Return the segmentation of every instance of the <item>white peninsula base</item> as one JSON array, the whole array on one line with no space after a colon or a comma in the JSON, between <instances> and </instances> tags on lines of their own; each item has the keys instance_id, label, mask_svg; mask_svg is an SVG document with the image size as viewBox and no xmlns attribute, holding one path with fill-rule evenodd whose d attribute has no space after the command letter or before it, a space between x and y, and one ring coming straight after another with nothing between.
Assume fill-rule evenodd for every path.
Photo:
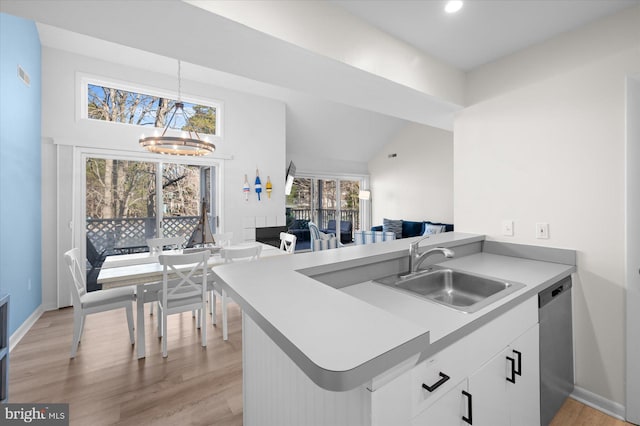
<instances>
[{"instance_id":1,"label":"white peninsula base","mask_svg":"<svg viewBox=\"0 0 640 426\"><path fill-rule=\"evenodd\" d=\"M328 425L335 426L444 425L466 425L465 419L473 415L473 425L539 425L539 392L537 298L533 297L499 316L425 360L412 359L410 365L397 369L393 376L382 380L376 378L349 391L339 392L328 391L315 384L247 314L243 312L243 384L244 424L250 426L272 426ZM449 378L430 392L423 387L423 383L433 386L443 377L442 372ZM473 396L473 414L471 410L470 392Z\"/></svg>"},{"instance_id":2,"label":"white peninsula base","mask_svg":"<svg viewBox=\"0 0 640 426\"><path fill-rule=\"evenodd\" d=\"M254 426L276 425L280 426L321 425L349 426L370 425L370 392L363 386L344 392L336 392L325 390L314 383L257 325L247 314L243 314L243 425Z\"/></svg>"}]
</instances>

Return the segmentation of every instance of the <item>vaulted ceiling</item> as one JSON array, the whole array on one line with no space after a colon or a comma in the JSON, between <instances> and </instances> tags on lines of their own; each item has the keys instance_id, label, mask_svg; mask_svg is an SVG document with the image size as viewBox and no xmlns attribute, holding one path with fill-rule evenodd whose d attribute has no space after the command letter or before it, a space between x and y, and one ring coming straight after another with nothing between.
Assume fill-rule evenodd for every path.
<instances>
[{"instance_id":1,"label":"vaulted ceiling","mask_svg":"<svg viewBox=\"0 0 640 426\"><path fill-rule=\"evenodd\" d=\"M87 55L109 56L116 62L175 75L175 58L184 61L188 78L201 79L222 86L282 100L287 104L287 157L298 157L340 152L337 168L344 171L365 172L367 162L409 121L451 130L454 113L464 106L464 72L622 9L637 4L640 0L538 0L466 1L461 11L453 15L443 13L444 1L370 0L282 1L182 1L178 0L148 1L1 0L0 11L34 20L38 25L43 45Z\"/></svg>"}]
</instances>

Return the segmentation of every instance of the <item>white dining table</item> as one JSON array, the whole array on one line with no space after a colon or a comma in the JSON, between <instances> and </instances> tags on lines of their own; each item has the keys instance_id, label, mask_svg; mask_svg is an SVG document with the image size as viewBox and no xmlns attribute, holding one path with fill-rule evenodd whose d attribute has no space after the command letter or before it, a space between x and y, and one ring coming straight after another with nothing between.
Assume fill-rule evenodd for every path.
<instances>
[{"instance_id":1,"label":"white dining table","mask_svg":"<svg viewBox=\"0 0 640 426\"><path fill-rule=\"evenodd\" d=\"M138 359L146 357L146 342L144 321L145 317L144 310L144 304L150 302L157 301L156 293L162 285L163 267L158 262L158 256L148 253L138 253L134 254L107 256L104 262L97 279L97 283L102 285L103 289L135 285L137 298L137 320L136 341ZM260 258L288 254L276 247L261 243L244 243L237 245L233 245L215 250L208 262L208 268L225 263L220 252L224 250L242 249L252 245L262 245ZM162 254L180 254L183 250L167 250ZM193 265L182 265L182 269L188 269Z\"/></svg>"}]
</instances>

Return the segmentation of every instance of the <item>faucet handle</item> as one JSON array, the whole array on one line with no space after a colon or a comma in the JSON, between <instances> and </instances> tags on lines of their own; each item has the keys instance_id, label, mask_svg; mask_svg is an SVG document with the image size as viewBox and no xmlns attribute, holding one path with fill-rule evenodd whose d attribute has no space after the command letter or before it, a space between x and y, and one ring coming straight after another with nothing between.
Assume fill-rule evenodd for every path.
<instances>
[{"instance_id":1,"label":"faucet handle","mask_svg":"<svg viewBox=\"0 0 640 426\"><path fill-rule=\"evenodd\" d=\"M409 249L411 254L417 251L421 242L429 238L429 235L427 235L417 241L411 243Z\"/></svg>"},{"instance_id":2,"label":"faucet handle","mask_svg":"<svg viewBox=\"0 0 640 426\"><path fill-rule=\"evenodd\" d=\"M425 235L427 236L422 236L424 237L418 240L410 244L413 246L417 246L416 247L423 241L429 238L429 235Z\"/></svg>"}]
</instances>

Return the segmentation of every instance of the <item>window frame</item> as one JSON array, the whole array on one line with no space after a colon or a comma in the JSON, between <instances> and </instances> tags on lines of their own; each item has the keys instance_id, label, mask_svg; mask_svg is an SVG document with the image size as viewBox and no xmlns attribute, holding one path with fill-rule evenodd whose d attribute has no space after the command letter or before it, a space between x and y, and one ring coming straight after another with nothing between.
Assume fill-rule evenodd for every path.
<instances>
[{"instance_id":1,"label":"window frame","mask_svg":"<svg viewBox=\"0 0 640 426\"><path fill-rule=\"evenodd\" d=\"M135 93L166 98L173 100L177 100L177 92L156 87L127 82L120 80L83 73L77 73L76 78L80 96L76 116L78 121L84 120L93 123L104 123L128 126L134 128L140 129L142 132L157 129L155 127L93 119L88 117L88 84L117 89ZM215 108L216 112L216 135L208 134L204 134L214 141L219 141L223 140L224 132L224 102L220 100L193 96L182 93L181 100L185 102ZM177 129L168 129L168 133L178 135L182 132Z\"/></svg>"},{"instance_id":2,"label":"window frame","mask_svg":"<svg viewBox=\"0 0 640 426\"><path fill-rule=\"evenodd\" d=\"M215 172L211 177L215 184L215 202L217 221L217 229L223 232L225 222L223 205L224 195L224 179L225 159L206 157L184 157L180 156L160 157L156 154L141 154L117 151L105 149L74 147L73 169L81 171L73 181L74 193L72 210L73 220L70 225L74 247L80 247L83 255L86 259L86 162L88 158L95 158L163 163L177 163L191 165L214 167ZM155 203L162 202L159 196ZM159 222L160 215L157 215L157 222Z\"/></svg>"},{"instance_id":3,"label":"window frame","mask_svg":"<svg viewBox=\"0 0 640 426\"><path fill-rule=\"evenodd\" d=\"M319 173L313 172L297 171L295 177L296 178L300 178L316 180L334 180L340 186L342 181L359 181L360 188L370 190L370 179L369 175L357 174L329 173ZM364 200L360 199L359 203L360 225L365 231L371 228L371 200ZM311 203L313 206L313 191L312 189L311 199ZM340 211L340 202L337 203L338 209L335 211Z\"/></svg>"}]
</instances>

